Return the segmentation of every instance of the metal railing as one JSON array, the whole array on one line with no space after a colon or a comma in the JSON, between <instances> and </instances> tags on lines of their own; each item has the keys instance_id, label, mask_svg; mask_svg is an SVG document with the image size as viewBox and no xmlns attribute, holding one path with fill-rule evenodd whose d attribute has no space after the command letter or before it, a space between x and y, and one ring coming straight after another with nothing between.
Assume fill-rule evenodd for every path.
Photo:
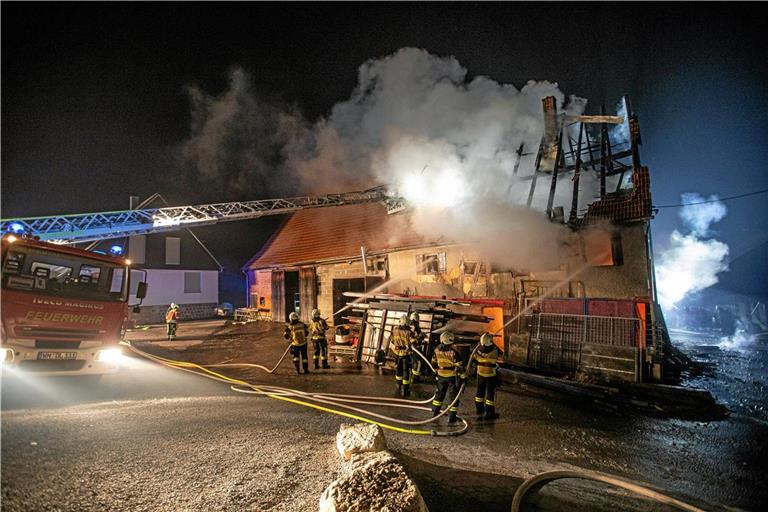
<instances>
[{"instance_id":1,"label":"metal railing","mask_svg":"<svg viewBox=\"0 0 768 512\"><path fill-rule=\"evenodd\" d=\"M640 322L637 318L545 313L529 315L529 332L533 338L544 340L555 340L581 344L585 343L632 347L637 346Z\"/></svg>"},{"instance_id":2,"label":"metal railing","mask_svg":"<svg viewBox=\"0 0 768 512\"><path fill-rule=\"evenodd\" d=\"M639 381L641 373L639 343L641 324L639 319L633 318L565 314L539 313L528 315L525 319L525 327L530 335L527 360L529 365L537 368L565 372L584 371Z\"/></svg>"}]
</instances>

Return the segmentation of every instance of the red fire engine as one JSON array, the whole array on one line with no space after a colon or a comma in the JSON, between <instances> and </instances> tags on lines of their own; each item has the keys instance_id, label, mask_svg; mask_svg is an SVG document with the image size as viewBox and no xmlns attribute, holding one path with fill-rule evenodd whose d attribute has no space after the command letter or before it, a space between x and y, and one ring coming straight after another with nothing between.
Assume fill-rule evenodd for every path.
<instances>
[{"instance_id":1,"label":"red fire engine","mask_svg":"<svg viewBox=\"0 0 768 512\"><path fill-rule=\"evenodd\" d=\"M124 258L100 254L72 247L44 242L14 234L6 234L2 239L2 337L0 343L0 359L5 368L42 375L98 375L116 371L120 357L119 341L122 337L127 317L130 261ZM139 282L136 291L136 297L141 300L146 294L146 282Z\"/></svg>"}]
</instances>

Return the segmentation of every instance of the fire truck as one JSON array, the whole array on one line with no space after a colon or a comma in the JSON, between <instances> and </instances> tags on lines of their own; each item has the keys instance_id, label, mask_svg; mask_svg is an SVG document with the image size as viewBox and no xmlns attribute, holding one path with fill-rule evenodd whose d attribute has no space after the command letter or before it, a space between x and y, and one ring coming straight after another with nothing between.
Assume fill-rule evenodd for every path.
<instances>
[{"instance_id":1,"label":"fire truck","mask_svg":"<svg viewBox=\"0 0 768 512\"><path fill-rule=\"evenodd\" d=\"M147 295L146 271L131 268L127 259L89 251L99 241L154 233L169 232L221 223L289 213L302 209L381 201L392 211L401 208L402 199L390 195L383 186L363 191L324 195L160 208L141 208L158 195L153 196L135 209L128 210L0 220L2 239L2 336L0 356L3 366L19 371L24 370L40 375L98 375L116 370L120 354L119 346L127 321L130 273L144 273L144 280L137 283L135 295L139 302ZM73 244L92 242L86 249L78 249Z\"/></svg>"},{"instance_id":2,"label":"fire truck","mask_svg":"<svg viewBox=\"0 0 768 512\"><path fill-rule=\"evenodd\" d=\"M121 357L119 345L127 318L130 274L130 261L121 257L97 253L69 246L41 241L31 237L8 233L2 237L2 336L0 342L0 358L6 375L20 372L44 376L52 375L95 376L116 371ZM136 297L140 300L146 296L146 282L139 282L136 288Z\"/></svg>"}]
</instances>

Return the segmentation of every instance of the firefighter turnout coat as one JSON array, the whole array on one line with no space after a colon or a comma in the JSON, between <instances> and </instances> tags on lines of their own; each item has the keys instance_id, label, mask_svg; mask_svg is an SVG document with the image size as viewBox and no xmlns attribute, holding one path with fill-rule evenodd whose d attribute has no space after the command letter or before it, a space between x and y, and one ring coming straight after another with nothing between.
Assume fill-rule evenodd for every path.
<instances>
[{"instance_id":1,"label":"firefighter turnout coat","mask_svg":"<svg viewBox=\"0 0 768 512\"><path fill-rule=\"evenodd\" d=\"M411 353L411 344L416 340L413 332L409 326L398 326L392 327L392 331L390 345L393 353L399 357L405 357Z\"/></svg>"},{"instance_id":2,"label":"firefighter turnout coat","mask_svg":"<svg viewBox=\"0 0 768 512\"><path fill-rule=\"evenodd\" d=\"M291 345L297 347L307 345L307 338L309 333L306 325L300 321L287 323L284 334L284 338L290 341Z\"/></svg>"},{"instance_id":3,"label":"firefighter turnout coat","mask_svg":"<svg viewBox=\"0 0 768 512\"><path fill-rule=\"evenodd\" d=\"M500 352L496 345L492 345L489 347L481 346L475 353L473 357L477 366L477 375L483 377L495 377L497 374L497 362L500 356Z\"/></svg>"},{"instance_id":4,"label":"firefighter turnout coat","mask_svg":"<svg viewBox=\"0 0 768 512\"><path fill-rule=\"evenodd\" d=\"M458 352L450 345L440 344L435 350L432 359L432 363L436 368L438 377L454 377L458 375L463 380L466 376L464 369L464 364Z\"/></svg>"}]
</instances>

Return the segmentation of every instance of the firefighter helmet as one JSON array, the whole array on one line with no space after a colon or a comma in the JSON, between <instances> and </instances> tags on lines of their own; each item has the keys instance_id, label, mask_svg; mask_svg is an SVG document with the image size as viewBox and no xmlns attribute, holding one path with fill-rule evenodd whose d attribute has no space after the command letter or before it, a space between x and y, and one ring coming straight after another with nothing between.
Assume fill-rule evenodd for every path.
<instances>
[{"instance_id":1,"label":"firefighter helmet","mask_svg":"<svg viewBox=\"0 0 768 512\"><path fill-rule=\"evenodd\" d=\"M480 340L482 345L486 347L490 347L493 343L493 335L489 333L485 333L481 336Z\"/></svg>"},{"instance_id":2,"label":"firefighter helmet","mask_svg":"<svg viewBox=\"0 0 768 512\"><path fill-rule=\"evenodd\" d=\"M406 327L408 324L408 317L407 315L403 315L398 319L399 321L399 325L402 327Z\"/></svg>"},{"instance_id":3,"label":"firefighter helmet","mask_svg":"<svg viewBox=\"0 0 768 512\"><path fill-rule=\"evenodd\" d=\"M295 322L299 320L299 315L295 312L291 312L289 316L289 320L292 322Z\"/></svg>"},{"instance_id":4,"label":"firefighter helmet","mask_svg":"<svg viewBox=\"0 0 768 512\"><path fill-rule=\"evenodd\" d=\"M418 323L419 321L419 316L418 312L412 312L410 316L410 318L411 322Z\"/></svg>"},{"instance_id":5,"label":"firefighter helmet","mask_svg":"<svg viewBox=\"0 0 768 512\"><path fill-rule=\"evenodd\" d=\"M449 331L444 331L440 336L440 341L442 344L449 345L454 343L455 339L455 337L453 333Z\"/></svg>"},{"instance_id":6,"label":"firefighter helmet","mask_svg":"<svg viewBox=\"0 0 768 512\"><path fill-rule=\"evenodd\" d=\"M311 315L313 319L319 319L321 315L319 309L313 309Z\"/></svg>"},{"instance_id":7,"label":"firefighter helmet","mask_svg":"<svg viewBox=\"0 0 768 512\"><path fill-rule=\"evenodd\" d=\"M178 308L178 304L177 306L176 304L172 302L169 306L169 309L176 309Z\"/></svg>"}]
</instances>

